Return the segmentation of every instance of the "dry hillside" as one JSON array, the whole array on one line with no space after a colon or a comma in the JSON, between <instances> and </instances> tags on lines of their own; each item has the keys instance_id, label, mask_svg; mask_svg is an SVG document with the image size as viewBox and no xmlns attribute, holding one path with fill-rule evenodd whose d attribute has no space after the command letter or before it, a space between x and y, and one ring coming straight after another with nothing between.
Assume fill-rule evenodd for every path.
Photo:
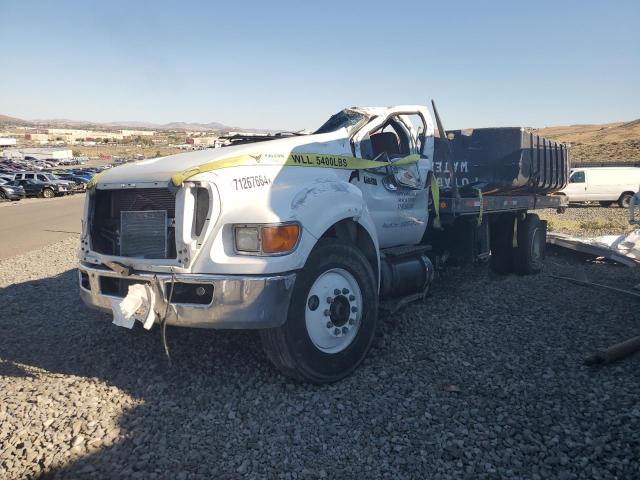
<instances>
[{"instance_id":1,"label":"dry hillside","mask_svg":"<svg viewBox=\"0 0 640 480\"><path fill-rule=\"evenodd\" d=\"M573 161L601 161L632 160L640 161L640 118L633 121L607 124L591 125L577 125L550 127L539 129L538 133L547 138L571 144L571 157Z\"/></svg>"}]
</instances>

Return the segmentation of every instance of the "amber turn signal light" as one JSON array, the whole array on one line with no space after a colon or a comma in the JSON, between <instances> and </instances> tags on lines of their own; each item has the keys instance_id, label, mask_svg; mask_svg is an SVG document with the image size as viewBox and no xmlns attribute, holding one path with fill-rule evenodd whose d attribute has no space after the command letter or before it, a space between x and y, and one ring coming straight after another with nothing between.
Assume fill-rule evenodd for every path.
<instances>
[{"instance_id":1,"label":"amber turn signal light","mask_svg":"<svg viewBox=\"0 0 640 480\"><path fill-rule=\"evenodd\" d=\"M300 226L297 224L286 224L288 225L272 226L268 226L262 227L261 234L261 241L262 251L268 254L287 253L294 249L298 241L300 233Z\"/></svg>"}]
</instances>

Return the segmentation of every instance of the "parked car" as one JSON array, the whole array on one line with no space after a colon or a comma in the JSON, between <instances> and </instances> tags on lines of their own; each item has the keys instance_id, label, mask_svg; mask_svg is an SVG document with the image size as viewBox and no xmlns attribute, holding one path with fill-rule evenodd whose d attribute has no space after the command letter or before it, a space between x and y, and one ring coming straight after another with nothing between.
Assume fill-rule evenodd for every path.
<instances>
[{"instance_id":1,"label":"parked car","mask_svg":"<svg viewBox=\"0 0 640 480\"><path fill-rule=\"evenodd\" d=\"M558 193L567 196L570 203L577 203L593 201L598 201L601 206L608 207L616 203L622 208L628 208L631 198L640 188L640 168L636 167L586 167L584 168L573 168L570 173L569 184Z\"/></svg>"},{"instance_id":2,"label":"parked car","mask_svg":"<svg viewBox=\"0 0 640 480\"><path fill-rule=\"evenodd\" d=\"M60 179L67 181L74 182L76 189L85 190L86 186L90 179L85 177L73 174L63 173L55 175Z\"/></svg>"},{"instance_id":3,"label":"parked car","mask_svg":"<svg viewBox=\"0 0 640 480\"><path fill-rule=\"evenodd\" d=\"M30 179L24 179L22 180L15 180L9 184L14 185L19 185L23 187L27 197L33 197L40 196L46 198L52 198L55 196L66 195L69 191L69 186L57 183L47 182Z\"/></svg>"},{"instance_id":4,"label":"parked car","mask_svg":"<svg viewBox=\"0 0 640 480\"><path fill-rule=\"evenodd\" d=\"M67 186L66 192L70 192L74 190L76 186L75 182L58 178L57 176L51 173L43 172L22 172L14 174L14 179L17 180L29 179L36 180L39 182L52 183Z\"/></svg>"},{"instance_id":5,"label":"parked car","mask_svg":"<svg viewBox=\"0 0 640 480\"><path fill-rule=\"evenodd\" d=\"M24 188L20 185L16 185L7 182L3 183L0 183L0 200L8 200L17 201L25 198L26 194Z\"/></svg>"}]
</instances>

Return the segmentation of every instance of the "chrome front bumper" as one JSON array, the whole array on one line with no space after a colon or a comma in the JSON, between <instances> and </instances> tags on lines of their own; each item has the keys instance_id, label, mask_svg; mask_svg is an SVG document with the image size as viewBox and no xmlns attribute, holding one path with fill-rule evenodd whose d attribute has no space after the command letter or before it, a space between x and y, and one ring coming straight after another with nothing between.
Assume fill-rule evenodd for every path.
<instances>
[{"instance_id":1,"label":"chrome front bumper","mask_svg":"<svg viewBox=\"0 0 640 480\"><path fill-rule=\"evenodd\" d=\"M277 275L261 276L241 276L198 274L175 274L175 282L201 283L213 285L213 300L207 305L180 303L171 303L175 308L170 308L166 324L178 326L202 328L233 329L254 329L278 327L285 323L296 274L294 273ZM111 300L122 297L101 293L101 277L106 277L151 283L156 278L163 286L163 292L168 291L164 287L171 283L171 275L164 273L141 272L137 271L128 276L123 276L109 269L90 266L81 263L79 270L80 295L87 306L111 313ZM87 276L83 285L83 272Z\"/></svg>"}]
</instances>

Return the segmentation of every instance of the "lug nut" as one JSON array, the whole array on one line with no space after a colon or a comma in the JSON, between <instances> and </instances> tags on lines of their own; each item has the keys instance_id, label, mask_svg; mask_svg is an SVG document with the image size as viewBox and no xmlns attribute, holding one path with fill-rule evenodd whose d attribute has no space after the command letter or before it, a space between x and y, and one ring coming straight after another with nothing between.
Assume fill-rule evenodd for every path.
<instances>
[{"instance_id":1,"label":"lug nut","mask_svg":"<svg viewBox=\"0 0 640 480\"><path fill-rule=\"evenodd\" d=\"M330 320L328 323L327 321L326 328L329 329L330 329L334 327L333 323Z\"/></svg>"},{"instance_id":2,"label":"lug nut","mask_svg":"<svg viewBox=\"0 0 640 480\"><path fill-rule=\"evenodd\" d=\"M353 325L355 324L355 320L354 318L350 318L348 322L350 324L348 325Z\"/></svg>"},{"instance_id":3,"label":"lug nut","mask_svg":"<svg viewBox=\"0 0 640 480\"><path fill-rule=\"evenodd\" d=\"M327 297L326 301L329 305L330 304L333 302L333 298L331 297Z\"/></svg>"},{"instance_id":4,"label":"lug nut","mask_svg":"<svg viewBox=\"0 0 640 480\"><path fill-rule=\"evenodd\" d=\"M327 309L325 309L324 312L324 316L328 316L330 315L330 311Z\"/></svg>"},{"instance_id":5,"label":"lug nut","mask_svg":"<svg viewBox=\"0 0 640 480\"><path fill-rule=\"evenodd\" d=\"M351 301L355 300L355 296L353 295L349 295L349 300Z\"/></svg>"},{"instance_id":6,"label":"lug nut","mask_svg":"<svg viewBox=\"0 0 640 480\"><path fill-rule=\"evenodd\" d=\"M339 289L334 289L334 295L339 295L341 292Z\"/></svg>"},{"instance_id":7,"label":"lug nut","mask_svg":"<svg viewBox=\"0 0 640 480\"><path fill-rule=\"evenodd\" d=\"M352 306L351 308L351 312L353 313L357 313L358 309L356 306Z\"/></svg>"},{"instance_id":8,"label":"lug nut","mask_svg":"<svg viewBox=\"0 0 640 480\"><path fill-rule=\"evenodd\" d=\"M318 296L314 295L308 299L308 306L311 311L315 311L318 308L319 304L319 300Z\"/></svg>"},{"instance_id":9,"label":"lug nut","mask_svg":"<svg viewBox=\"0 0 640 480\"><path fill-rule=\"evenodd\" d=\"M335 328L334 331L334 335L338 336L339 334L340 336L341 330L339 328Z\"/></svg>"},{"instance_id":10,"label":"lug nut","mask_svg":"<svg viewBox=\"0 0 640 480\"><path fill-rule=\"evenodd\" d=\"M342 333L346 335L348 333L348 329L345 325L345 327L342 327Z\"/></svg>"},{"instance_id":11,"label":"lug nut","mask_svg":"<svg viewBox=\"0 0 640 480\"><path fill-rule=\"evenodd\" d=\"M345 288L342 289L342 294L345 295L347 295L349 292L349 290Z\"/></svg>"}]
</instances>

